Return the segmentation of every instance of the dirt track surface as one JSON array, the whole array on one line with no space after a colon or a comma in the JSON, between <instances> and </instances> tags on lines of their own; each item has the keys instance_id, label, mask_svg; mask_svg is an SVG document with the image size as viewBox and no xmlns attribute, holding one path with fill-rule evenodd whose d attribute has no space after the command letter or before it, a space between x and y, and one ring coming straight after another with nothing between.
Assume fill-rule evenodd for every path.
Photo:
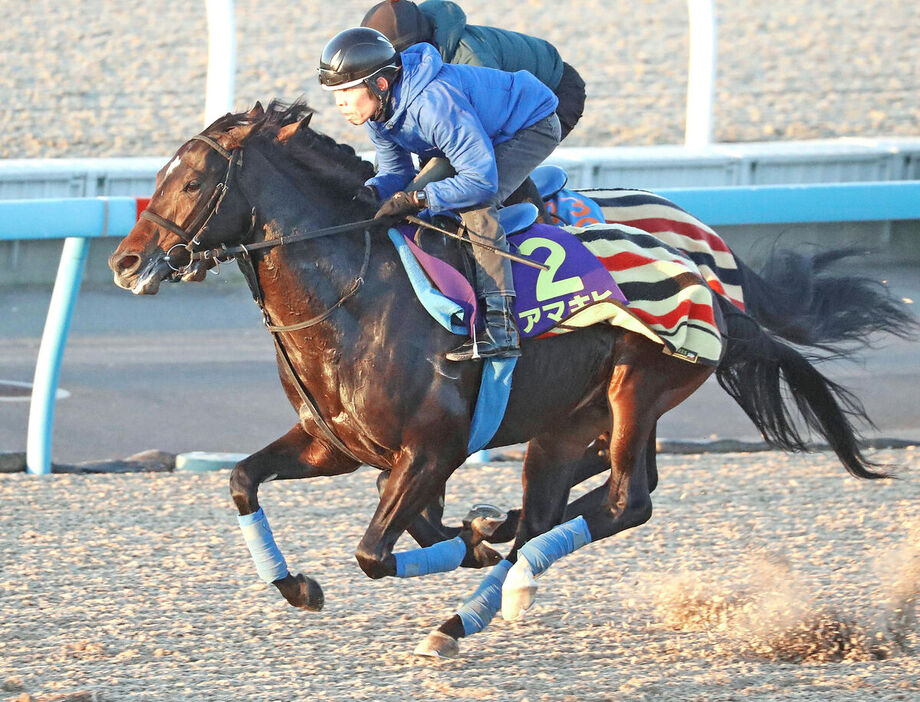
<instances>
[{"instance_id":1,"label":"dirt track surface","mask_svg":"<svg viewBox=\"0 0 920 702\"><path fill-rule=\"evenodd\" d=\"M84 0L78 3L32 0L28 3L0 2L0 120L0 158L167 156L203 126L208 50L206 3L157 0ZM784 0L780 2L717 2L719 61L715 88L714 137L716 141L786 140L848 136L916 136L920 113L920 9L915 0ZM686 0L584 0L563 4L549 0L521 2L459 0L470 24L498 26L547 38L586 80L588 95L585 115L565 146L683 143L684 134L688 51L688 13ZM237 56L235 110L248 109L256 100L305 98L320 111L312 126L360 149L371 148L363 130L348 126L335 112L331 98L319 90L315 68L324 44L340 30L357 25L374 0L349 0L270 3L236 0Z\"/></svg>"},{"instance_id":2,"label":"dirt track surface","mask_svg":"<svg viewBox=\"0 0 920 702\"><path fill-rule=\"evenodd\" d=\"M362 574L351 554L375 505L374 470L334 479L269 484L262 489L263 505L288 564L320 580L328 602L321 614L294 610L258 579L238 528L227 490L227 473L64 476L0 475L0 699L192 700L404 699L590 700L811 700L916 699L920 679L915 608L920 582L919 449L877 452L872 458L900 466L901 480L870 484L847 476L828 453L792 457L779 453L660 457L661 479L650 524L584 549L557 564L541 580L537 602L520 623L496 619L484 633L462 641L460 659L435 663L412 656L413 647L473 591L482 573L466 570L419 579L371 581ZM507 507L520 503L519 463L461 469L449 485L448 521L456 521L472 501L490 500Z\"/></svg>"}]
</instances>

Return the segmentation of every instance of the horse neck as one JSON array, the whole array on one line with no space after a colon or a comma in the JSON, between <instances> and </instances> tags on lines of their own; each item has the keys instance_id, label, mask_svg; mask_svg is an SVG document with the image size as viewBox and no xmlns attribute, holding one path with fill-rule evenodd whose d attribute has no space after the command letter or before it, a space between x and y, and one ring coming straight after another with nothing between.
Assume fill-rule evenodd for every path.
<instances>
[{"instance_id":1,"label":"horse neck","mask_svg":"<svg viewBox=\"0 0 920 702\"><path fill-rule=\"evenodd\" d=\"M264 306L274 325L292 325L317 317L328 310L350 291L362 269L366 250L364 229L278 246L254 256L254 267ZM241 178L241 187L257 215L256 239L272 239L368 218L372 212L319 186L312 186L312 195L302 192L307 185L295 186L290 176L259 152L257 159L246 154L249 170ZM372 264L364 276L365 286L379 278L377 269L386 264L379 243L374 247ZM316 336L340 336L342 331L327 323L307 328L300 333L316 340Z\"/></svg>"}]
</instances>

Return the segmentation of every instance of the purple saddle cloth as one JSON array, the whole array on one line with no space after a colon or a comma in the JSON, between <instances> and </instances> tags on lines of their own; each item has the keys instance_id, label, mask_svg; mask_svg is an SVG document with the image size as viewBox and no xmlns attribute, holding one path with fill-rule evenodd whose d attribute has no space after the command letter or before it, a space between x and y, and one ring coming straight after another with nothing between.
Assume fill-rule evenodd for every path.
<instances>
[{"instance_id":1,"label":"purple saddle cloth","mask_svg":"<svg viewBox=\"0 0 920 702\"><path fill-rule=\"evenodd\" d=\"M548 270L542 270L514 261L511 266L516 294L515 311L522 338L541 336L597 303L616 301L625 305L628 301L601 261L574 235L555 226L536 224L524 231L507 237L513 251L546 266ZM431 282L441 293L464 309L468 323L481 325L475 290L466 277L449 264L423 251L412 239L414 227L405 226L398 229Z\"/></svg>"}]
</instances>

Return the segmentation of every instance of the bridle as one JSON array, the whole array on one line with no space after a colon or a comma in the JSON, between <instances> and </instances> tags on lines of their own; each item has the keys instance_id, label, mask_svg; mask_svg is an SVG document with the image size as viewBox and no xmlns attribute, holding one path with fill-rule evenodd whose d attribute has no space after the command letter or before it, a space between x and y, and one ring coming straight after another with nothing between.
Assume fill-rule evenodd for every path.
<instances>
[{"instance_id":1,"label":"bridle","mask_svg":"<svg viewBox=\"0 0 920 702\"><path fill-rule=\"evenodd\" d=\"M279 359L298 393L303 404L308 407L316 425L335 448L358 463L364 462L342 442L323 418L317 403L296 372L281 337L282 333L300 330L318 324L326 319L347 300L358 292L363 283L369 265L371 246L371 239L368 227L377 222L370 220L294 234L287 237L231 247L224 245L217 249L195 250L201 243L201 236L218 210L228 191L235 166L242 166L242 148L227 150L212 138L198 134L191 139L203 142L226 159L228 164L226 173L200 209L196 206L185 225L181 226L147 209L139 216L177 235L184 242L170 247L166 253L166 263L176 276L182 275L195 261L212 259L219 262L235 258L262 313L263 323L271 334ZM348 290L322 314L299 323L288 325L274 325L265 306L263 291L250 254L251 250L267 248L344 231L351 231L364 228L365 250L361 270ZM189 263L179 268L174 267L170 259L171 252L177 248L185 249L189 255ZM256 213L253 207L250 233L255 229Z\"/></svg>"},{"instance_id":2,"label":"bridle","mask_svg":"<svg viewBox=\"0 0 920 702\"><path fill-rule=\"evenodd\" d=\"M227 150L212 138L202 135L195 135L190 139L203 142L226 159L228 163L226 172L222 181L217 184L208 199L200 206L196 206L186 224L180 225L153 212L149 208L140 212L140 218L148 220L178 236L183 243L176 244L167 250L165 260L170 269L177 274L181 274L190 266L194 259L195 248L201 244L200 237L205 232L210 221L218 212L221 204L228 191L234 168L242 165L241 149ZM188 264L178 268L174 266L171 260L172 251L177 248L184 249L189 253L190 259ZM253 209L252 227L255 223L255 213Z\"/></svg>"},{"instance_id":3,"label":"bridle","mask_svg":"<svg viewBox=\"0 0 920 702\"><path fill-rule=\"evenodd\" d=\"M216 140L204 135L195 135L190 139L203 142L226 159L229 163L224 177L201 207L191 214L189 223L182 226L153 212L148 208L141 212L140 218L145 219L173 233L181 239L183 243L173 245L166 252L166 263L175 274L183 273L194 261L209 260L224 262L240 255L245 256L256 250L272 248L283 245L330 235L363 229L381 224L378 220L371 219L302 232L296 231L292 234L249 244L230 247L224 245L208 250L195 250L201 244L200 237L205 232L210 221L218 212L221 204L228 191L235 166L242 167L242 153L240 148L229 150L220 145ZM171 252L178 248L186 250L189 255L189 263L177 268L171 263ZM249 233L254 230L256 222L256 208L252 208L252 217Z\"/></svg>"}]
</instances>

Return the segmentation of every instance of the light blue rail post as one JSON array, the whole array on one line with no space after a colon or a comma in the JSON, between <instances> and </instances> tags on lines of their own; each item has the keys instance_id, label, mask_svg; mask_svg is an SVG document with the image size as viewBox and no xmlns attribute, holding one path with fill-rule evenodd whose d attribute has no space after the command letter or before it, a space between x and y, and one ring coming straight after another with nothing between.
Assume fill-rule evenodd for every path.
<instances>
[{"instance_id":1,"label":"light blue rail post","mask_svg":"<svg viewBox=\"0 0 920 702\"><path fill-rule=\"evenodd\" d=\"M148 203L145 198L122 197L0 201L0 240L65 239L36 363L28 424L26 461L28 473L45 474L51 472L51 447L55 402L62 359L74 307L86 262L91 237L125 237L136 222L138 212Z\"/></svg>"},{"instance_id":2,"label":"light blue rail post","mask_svg":"<svg viewBox=\"0 0 920 702\"><path fill-rule=\"evenodd\" d=\"M82 237L70 237L65 240L37 358L31 398L27 439L27 472L35 474L46 474L51 472L51 450L53 421L60 369L73 311L84 269L90 240Z\"/></svg>"},{"instance_id":3,"label":"light blue rail post","mask_svg":"<svg viewBox=\"0 0 920 702\"><path fill-rule=\"evenodd\" d=\"M63 352L89 246L88 237L125 237L131 229L147 199L130 197L107 197L91 199L0 200L0 240L66 239L49 308L36 366L27 440L27 466L30 473L49 473L51 466L50 452L55 400ZM658 193L671 199L710 225L732 225L807 222L877 221L920 219L920 181L907 181L657 189ZM471 461L488 461L488 452L482 451L471 457Z\"/></svg>"}]
</instances>

